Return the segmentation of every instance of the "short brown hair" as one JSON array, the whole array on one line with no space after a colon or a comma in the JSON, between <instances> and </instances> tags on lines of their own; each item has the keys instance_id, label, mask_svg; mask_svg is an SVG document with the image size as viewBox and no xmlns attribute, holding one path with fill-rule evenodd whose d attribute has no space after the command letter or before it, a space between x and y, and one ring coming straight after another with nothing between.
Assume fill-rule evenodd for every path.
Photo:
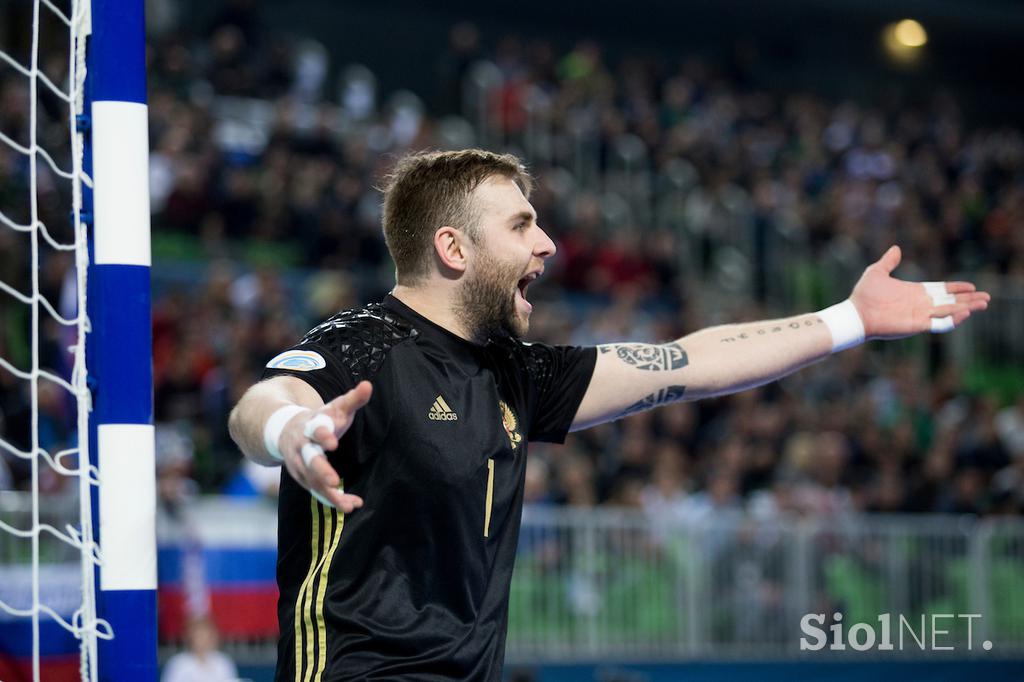
<instances>
[{"instance_id":1,"label":"short brown hair","mask_svg":"<svg viewBox=\"0 0 1024 682\"><path fill-rule=\"evenodd\" d=\"M528 198L533 185L532 179L521 161L513 155L495 153L477 149L455 151L414 153L401 158L384 181L383 228L386 244L396 266L398 283L413 284L428 273L431 261L433 235L438 228L447 225L465 230L474 239L477 219L468 197L480 183L493 176L502 176L514 181Z\"/></svg>"}]
</instances>

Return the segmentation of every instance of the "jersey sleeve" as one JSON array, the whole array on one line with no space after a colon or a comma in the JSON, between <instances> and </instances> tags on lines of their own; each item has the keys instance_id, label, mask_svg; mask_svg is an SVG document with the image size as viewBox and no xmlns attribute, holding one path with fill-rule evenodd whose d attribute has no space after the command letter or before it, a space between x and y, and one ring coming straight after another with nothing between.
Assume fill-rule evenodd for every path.
<instances>
[{"instance_id":1,"label":"jersey sleeve","mask_svg":"<svg viewBox=\"0 0 1024 682\"><path fill-rule=\"evenodd\" d=\"M263 374L264 378L283 375L292 376L304 381L315 389L326 404L352 389L363 379L374 383L374 392L368 404L356 412L350 428L341 439L338 449L328 454L328 459L337 467L346 461L355 461L361 464L372 458L387 435L391 415L387 395L392 390L393 376L383 369L392 346L415 336L415 330L388 316L380 305L342 311L309 331L298 344L280 354L268 362Z\"/></svg>"},{"instance_id":2,"label":"jersey sleeve","mask_svg":"<svg viewBox=\"0 0 1024 682\"><path fill-rule=\"evenodd\" d=\"M563 443L591 380L596 362L596 347L556 346L541 344L524 344L527 371L534 396L529 435L529 440Z\"/></svg>"},{"instance_id":3,"label":"jersey sleeve","mask_svg":"<svg viewBox=\"0 0 1024 682\"><path fill-rule=\"evenodd\" d=\"M314 342L303 342L275 356L265 367L262 378L266 379L276 376L292 376L304 381L315 389L325 404L353 388L358 382L343 363L324 345ZM342 467L346 461L354 457L364 462L373 450L367 444L366 407L356 413L352 423L336 450L326 453L329 461L337 468Z\"/></svg>"},{"instance_id":4,"label":"jersey sleeve","mask_svg":"<svg viewBox=\"0 0 1024 682\"><path fill-rule=\"evenodd\" d=\"M279 354L268 362L263 372L262 379L283 375L295 377L304 381L316 390L323 401L327 403L354 387L356 383L344 364L325 346L314 342L306 342L297 345Z\"/></svg>"}]
</instances>

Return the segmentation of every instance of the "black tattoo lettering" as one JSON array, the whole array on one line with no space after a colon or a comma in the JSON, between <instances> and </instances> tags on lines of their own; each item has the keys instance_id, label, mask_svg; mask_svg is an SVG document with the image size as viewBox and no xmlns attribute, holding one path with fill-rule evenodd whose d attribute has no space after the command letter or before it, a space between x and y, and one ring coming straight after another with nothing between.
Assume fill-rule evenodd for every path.
<instances>
[{"instance_id":1,"label":"black tattoo lettering","mask_svg":"<svg viewBox=\"0 0 1024 682\"><path fill-rule=\"evenodd\" d=\"M620 416L626 416L681 399L685 391L685 386L679 385L673 385L661 389L657 392L648 395L644 398L625 409Z\"/></svg>"},{"instance_id":2,"label":"black tattoo lettering","mask_svg":"<svg viewBox=\"0 0 1024 682\"><path fill-rule=\"evenodd\" d=\"M614 344L598 346L602 354L614 351L621 361L638 369L649 371L666 371L680 369L688 365L688 357L686 351L676 342L657 345L653 344Z\"/></svg>"},{"instance_id":3,"label":"black tattoo lettering","mask_svg":"<svg viewBox=\"0 0 1024 682\"><path fill-rule=\"evenodd\" d=\"M721 338L719 342L726 343L733 343L739 340L745 340L751 338L755 335L762 336L769 333L776 334L784 331L784 326L777 324L769 327L764 327L753 330L748 330L737 333L735 335ZM814 318L803 320L802 327L811 327L821 323L820 319ZM793 321L785 325L790 329L797 330L801 329L801 323L797 321Z\"/></svg>"}]
</instances>

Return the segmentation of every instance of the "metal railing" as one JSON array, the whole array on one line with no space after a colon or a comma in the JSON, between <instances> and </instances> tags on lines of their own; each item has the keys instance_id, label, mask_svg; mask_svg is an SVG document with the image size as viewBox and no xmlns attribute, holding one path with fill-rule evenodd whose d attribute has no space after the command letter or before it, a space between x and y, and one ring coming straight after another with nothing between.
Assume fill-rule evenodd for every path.
<instances>
[{"instance_id":1,"label":"metal railing","mask_svg":"<svg viewBox=\"0 0 1024 682\"><path fill-rule=\"evenodd\" d=\"M862 653L847 646L845 655L932 655L932 630L938 646L951 646L963 655L1021 655L1024 651L1024 521L1017 519L981 520L971 517L923 516L862 516L831 519L781 519L765 523L740 515L694 524L669 523L635 511L532 508L525 512L519 553L512 588L508 645L509 661L801 658L817 652L800 650L802 636L811 646L818 641L800 627L806 614L822 614L824 621L811 623L826 632L828 653L832 653L834 613L842 613L842 643L848 643L849 629L857 623L869 624L880 642L885 619L895 651L872 650ZM868 637L860 627L857 643L863 645Z\"/></svg>"},{"instance_id":2,"label":"metal railing","mask_svg":"<svg viewBox=\"0 0 1024 682\"><path fill-rule=\"evenodd\" d=\"M576 661L797 660L812 656L933 657L933 644L952 647L959 656L1024 657L1024 519L929 515L866 515L829 518L781 518L765 522L737 512L690 524L657 518L638 510L529 507L524 512L517 561L511 587L507 656L510 663ZM246 531L244 545L260 549L274 547L275 533L266 505L205 499L190 512L205 548L237 544L217 515L230 505L233 527ZM842 613L842 642L849 644L850 630L857 622L870 625L881 644L885 616L894 650L800 650L801 637L814 641L800 626L806 614L822 614L819 626L833 644L834 613ZM223 647L241 664L265 664L275 659L275 641L226 641ZM9 578L21 571L18 540L0 537L0 566ZM25 496L5 492L1 505L4 522L17 524L30 509ZM48 501L43 505L58 528L71 520L73 506ZM56 570L69 559L55 554L49 557ZM173 533L164 535L162 546L181 541ZM64 582L58 581L43 593L62 592ZM44 580L56 571L42 571Z\"/></svg>"},{"instance_id":3,"label":"metal railing","mask_svg":"<svg viewBox=\"0 0 1024 682\"><path fill-rule=\"evenodd\" d=\"M987 278L978 282L979 288L989 291L993 296L988 310L984 314L973 316L968 325L969 334L955 334L951 336L955 349L953 357L972 360L984 360L1003 363L1007 366L1015 366L1019 372L1024 371L1020 359L1024 354L1024 280L1005 276ZM1018 386L1018 392L1024 390L1024 386Z\"/></svg>"}]
</instances>

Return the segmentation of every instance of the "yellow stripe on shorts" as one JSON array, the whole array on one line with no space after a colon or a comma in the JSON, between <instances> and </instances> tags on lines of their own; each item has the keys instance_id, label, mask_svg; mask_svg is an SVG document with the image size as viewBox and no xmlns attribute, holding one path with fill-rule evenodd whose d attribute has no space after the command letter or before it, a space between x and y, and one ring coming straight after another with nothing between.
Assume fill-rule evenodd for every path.
<instances>
[{"instance_id":1,"label":"yellow stripe on shorts","mask_svg":"<svg viewBox=\"0 0 1024 682\"><path fill-rule=\"evenodd\" d=\"M298 593L293 613L295 642L295 682L302 682L303 678L302 673L307 657L303 646L303 635L307 632L304 601L307 591L316 574L316 569L319 563L320 549L320 514L317 501L311 496L312 527L311 554L310 567ZM308 635L306 649L312 649L312 632Z\"/></svg>"},{"instance_id":2,"label":"yellow stripe on shorts","mask_svg":"<svg viewBox=\"0 0 1024 682\"><path fill-rule=\"evenodd\" d=\"M295 613L295 682L319 682L327 666L326 631L323 610L330 567L339 542L344 524L344 514L331 507L324 506L311 496L312 530L312 547L310 567L296 600ZM320 536L321 524L324 530L322 542Z\"/></svg>"},{"instance_id":3,"label":"yellow stripe on shorts","mask_svg":"<svg viewBox=\"0 0 1024 682\"><path fill-rule=\"evenodd\" d=\"M312 682L320 682L327 663L326 646L326 629L324 619L324 602L329 573L333 558L338 546L344 524L344 514L332 509L332 514L334 522L334 534L320 573L318 592L315 607L315 615L318 632L319 656L317 661L315 675Z\"/></svg>"}]
</instances>

